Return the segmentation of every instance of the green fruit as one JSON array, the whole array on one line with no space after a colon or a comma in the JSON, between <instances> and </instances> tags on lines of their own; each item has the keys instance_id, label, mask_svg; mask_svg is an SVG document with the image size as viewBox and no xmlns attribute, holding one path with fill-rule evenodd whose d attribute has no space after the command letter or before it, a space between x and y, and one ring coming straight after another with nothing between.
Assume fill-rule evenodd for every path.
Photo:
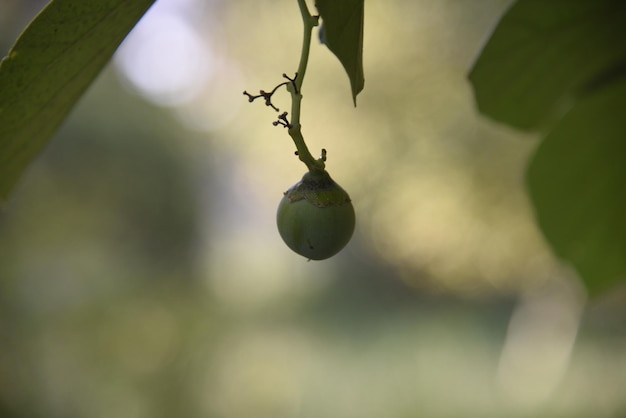
<instances>
[{"instance_id":1,"label":"green fruit","mask_svg":"<svg viewBox=\"0 0 626 418\"><path fill-rule=\"evenodd\" d=\"M337 184L330 177L326 171L315 173L307 172L301 180L286 191L279 205L277 213L277 223L279 232L286 245L297 253L309 259L320 260L326 259L338 253L350 240L353 234L355 226L355 212L348 194Z\"/></svg>"}]
</instances>

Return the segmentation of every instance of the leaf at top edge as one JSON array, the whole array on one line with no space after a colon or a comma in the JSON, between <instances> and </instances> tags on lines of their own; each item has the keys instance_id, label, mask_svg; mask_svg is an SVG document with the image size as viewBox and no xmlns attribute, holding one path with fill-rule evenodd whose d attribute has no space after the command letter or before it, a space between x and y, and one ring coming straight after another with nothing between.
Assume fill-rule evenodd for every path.
<instances>
[{"instance_id":1,"label":"leaf at top edge","mask_svg":"<svg viewBox=\"0 0 626 418\"><path fill-rule=\"evenodd\" d=\"M470 72L469 78L474 88L476 102L480 111L491 118L525 130L549 128L582 92L626 62L626 2L611 0L518 0L505 14L495 29Z\"/></svg>"},{"instance_id":2,"label":"leaf at top edge","mask_svg":"<svg viewBox=\"0 0 626 418\"><path fill-rule=\"evenodd\" d=\"M105 0L95 1L73 0L52 0L23 32L7 55L0 63L0 202L5 201L24 170L42 149L78 100L109 60L123 39L152 4L155 0Z\"/></svg>"},{"instance_id":3,"label":"leaf at top edge","mask_svg":"<svg viewBox=\"0 0 626 418\"><path fill-rule=\"evenodd\" d=\"M323 21L323 34L320 38L340 61L349 77L353 100L356 107L356 97L362 90L364 86L363 55L364 0L316 0L316 6Z\"/></svg>"},{"instance_id":4,"label":"leaf at top edge","mask_svg":"<svg viewBox=\"0 0 626 418\"><path fill-rule=\"evenodd\" d=\"M626 280L626 119L623 114L626 107L626 76L578 101L539 146L527 172L527 182L539 225L557 255L570 262L578 272L590 294L594 295Z\"/></svg>"}]
</instances>

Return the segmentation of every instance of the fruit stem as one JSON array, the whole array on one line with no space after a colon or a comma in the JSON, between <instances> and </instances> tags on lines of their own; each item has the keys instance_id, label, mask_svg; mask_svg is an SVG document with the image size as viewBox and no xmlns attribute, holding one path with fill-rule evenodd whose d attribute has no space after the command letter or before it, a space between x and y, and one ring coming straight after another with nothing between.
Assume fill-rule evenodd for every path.
<instances>
[{"instance_id":1,"label":"fruit stem","mask_svg":"<svg viewBox=\"0 0 626 418\"><path fill-rule=\"evenodd\" d=\"M322 158L316 160L309 150L304 140L301 130L300 118L302 95L302 87L307 67L313 27L318 26L319 17L311 15L305 0L297 0L303 21L303 40L300 60L296 77L293 83L287 85L289 92L290 90L292 100L291 115L291 121L288 132L295 144L299 159L306 165L310 172L317 172L324 171L325 164Z\"/></svg>"}]
</instances>

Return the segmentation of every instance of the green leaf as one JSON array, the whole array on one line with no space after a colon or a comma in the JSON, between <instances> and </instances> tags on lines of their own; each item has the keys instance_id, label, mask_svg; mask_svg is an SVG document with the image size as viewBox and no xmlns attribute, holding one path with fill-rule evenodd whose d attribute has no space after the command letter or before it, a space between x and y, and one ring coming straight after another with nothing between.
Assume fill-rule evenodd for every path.
<instances>
[{"instance_id":1,"label":"green leaf","mask_svg":"<svg viewBox=\"0 0 626 418\"><path fill-rule=\"evenodd\" d=\"M576 268L590 293L596 294L626 279L626 155L626 33L626 2L611 0L519 0L509 9L496 28L469 75L480 111L497 120L522 129L543 129L546 135L530 164L527 174L528 187L540 227L556 254L568 261Z\"/></svg>"},{"instance_id":2,"label":"green leaf","mask_svg":"<svg viewBox=\"0 0 626 418\"><path fill-rule=\"evenodd\" d=\"M0 63L0 201L5 201L25 168L41 150L83 93L110 59L119 44L151 5L154 0L54 0L35 18L21 35L7 56Z\"/></svg>"},{"instance_id":3,"label":"green leaf","mask_svg":"<svg viewBox=\"0 0 626 418\"><path fill-rule=\"evenodd\" d=\"M562 116L573 100L626 61L626 2L611 0L519 0L508 11L501 20L474 65L469 76L474 88L477 104L481 112L497 120L525 130L549 127Z\"/></svg>"},{"instance_id":4,"label":"green leaf","mask_svg":"<svg viewBox=\"0 0 626 418\"><path fill-rule=\"evenodd\" d=\"M350 80L353 100L356 107L356 97L364 86L363 57L364 0L316 0L316 6L323 21L323 36L320 37L327 46L341 62Z\"/></svg>"},{"instance_id":5,"label":"green leaf","mask_svg":"<svg viewBox=\"0 0 626 418\"><path fill-rule=\"evenodd\" d=\"M617 283L626 279L626 160L626 76L620 81L580 100L566 115L540 145L527 173L527 181L539 223L556 254L569 261L577 269L590 293L595 294Z\"/></svg>"}]
</instances>

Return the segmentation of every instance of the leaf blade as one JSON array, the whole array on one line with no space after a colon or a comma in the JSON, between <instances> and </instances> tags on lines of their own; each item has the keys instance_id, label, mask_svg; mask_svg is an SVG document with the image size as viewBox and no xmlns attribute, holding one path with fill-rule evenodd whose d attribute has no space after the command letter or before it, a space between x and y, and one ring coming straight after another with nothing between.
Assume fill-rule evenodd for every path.
<instances>
[{"instance_id":1,"label":"leaf blade","mask_svg":"<svg viewBox=\"0 0 626 418\"><path fill-rule=\"evenodd\" d=\"M155 0L105 0L97 2L88 2L77 0L54 0L47 5L22 33L8 55L0 63L0 201L5 201L24 170L42 149L78 100L109 60L123 39L152 4Z\"/></svg>"},{"instance_id":2,"label":"leaf blade","mask_svg":"<svg viewBox=\"0 0 626 418\"><path fill-rule=\"evenodd\" d=\"M626 38L626 3L609 0L600 0L592 2L585 0L562 0L546 2L539 0L519 0L504 15L470 71L469 78L474 88L476 102L481 113L525 131L549 127L559 119L575 98L584 93L587 88L613 68L626 62L626 50L620 40Z\"/></svg>"},{"instance_id":3,"label":"leaf blade","mask_svg":"<svg viewBox=\"0 0 626 418\"><path fill-rule=\"evenodd\" d=\"M364 4L364 0L317 0L316 5L323 22L324 34L322 39L329 49L340 61L349 78L354 105L356 106L356 97L364 89L363 50Z\"/></svg>"},{"instance_id":4,"label":"leaf blade","mask_svg":"<svg viewBox=\"0 0 626 418\"><path fill-rule=\"evenodd\" d=\"M626 120L623 116L623 111L626 107L626 77L613 84L579 101L539 146L527 172L527 183L538 221L547 239L557 255L567 260L576 268L590 294L594 295L626 279L626 166L623 161L626 154Z\"/></svg>"}]
</instances>

